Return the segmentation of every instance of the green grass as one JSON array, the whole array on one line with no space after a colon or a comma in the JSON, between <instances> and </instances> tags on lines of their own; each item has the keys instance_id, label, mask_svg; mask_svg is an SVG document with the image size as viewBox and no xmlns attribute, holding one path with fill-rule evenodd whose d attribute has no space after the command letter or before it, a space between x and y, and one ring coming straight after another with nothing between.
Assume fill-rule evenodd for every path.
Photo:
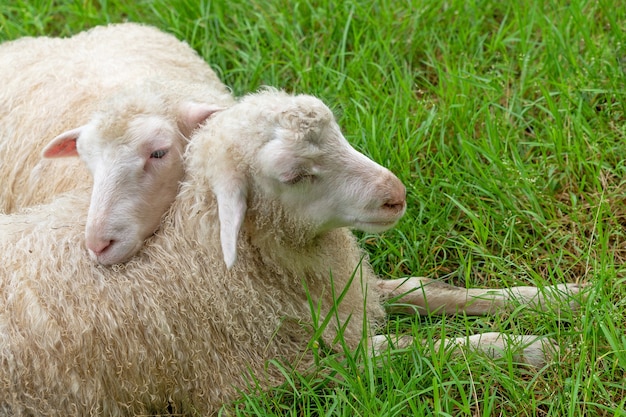
<instances>
[{"instance_id":1,"label":"green grass","mask_svg":"<svg viewBox=\"0 0 626 417\"><path fill-rule=\"evenodd\" d=\"M237 96L266 85L319 96L334 110L348 140L360 150L396 173L407 186L409 209L397 228L378 236L360 235L376 270L382 277L429 276L467 287L554 284L564 282L589 282L588 298L577 312L530 312L522 309L492 317L394 317L387 326L394 332L411 333L424 342L389 357L370 360L357 354L320 356L320 370L303 376L285 369L288 383L264 393L253 388L234 404L234 415L335 416L621 416L626 405L626 232L626 0L572 1L348 0L344 1L166 0L147 1L17 0L0 4L0 41L27 35L69 35L100 23L127 21L147 22L186 40L204 56ZM476 354L450 358L446 352L433 351L432 340L483 331L500 331L551 336L567 349L554 364L533 372L504 360L496 363Z\"/></svg>"}]
</instances>

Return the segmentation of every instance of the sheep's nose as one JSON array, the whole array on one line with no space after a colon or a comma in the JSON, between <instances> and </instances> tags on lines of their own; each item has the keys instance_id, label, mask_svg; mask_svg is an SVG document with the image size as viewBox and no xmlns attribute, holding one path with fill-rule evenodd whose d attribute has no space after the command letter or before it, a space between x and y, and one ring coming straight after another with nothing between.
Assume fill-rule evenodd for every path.
<instances>
[{"instance_id":1,"label":"sheep's nose","mask_svg":"<svg viewBox=\"0 0 626 417\"><path fill-rule=\"evenodd\" d=\"M91 239L86 242L87 247L94 255L98 256L105 252L113 243L115 241L108 239L101 239L95 238L97 239Z\"/></svg>"},{"instance_id":2,"label":"sheep's nose","mask_svg":"<svg viewBox=\"0 0 626 417\"><path fill-rule=\"evenodd\" d=\"M405 199L400 200L398 199L389 199L383 204L383 208L386 210L396 213L397 212L401 212L405 209L406 203Z\"/></svg>"},{"instance_id":3,"label":"sheep's nose","mask_svg":"<svg viewBox=\"0 0 626 417\"><path fill-rule=\"evenodd\" d=\"M400 202L390 200L389 202L384 203L383 208L387 210L395 212L399 212L403 210L405 206L405 202L404 201Z\"/></svg>"},{"instance_id":4,"label":"sheep's nose","mask_svg":"<svg viewBox=\"0 0 626 417\"><path fill-rule=\"evenodd\" d=\"M383 208L387 210L395 213L404 211L406 204L406 189L398 179L398 182L392 189L387 199L383 203Z\"/></svg>"}]
</instances>

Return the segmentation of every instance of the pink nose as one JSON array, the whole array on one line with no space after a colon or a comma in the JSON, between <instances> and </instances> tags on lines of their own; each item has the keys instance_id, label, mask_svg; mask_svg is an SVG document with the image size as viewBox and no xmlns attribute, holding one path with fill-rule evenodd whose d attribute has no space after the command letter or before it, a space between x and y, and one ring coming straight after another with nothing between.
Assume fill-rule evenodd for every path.
<instances>
[{"instance_id":1,"label":"pink nose","mask_svg":"<svg viewBox=\"0 0 626 417\"><path fill-rule=\"evenodd\" d=\"M405 209L406 203L406 189L402 183L394 177L395 181L393 181L393 187L390 191L388 198L383 202L383 208L393 213L397 213L401 212Z\"/></svg>"},{"instance_id":2,"label":"pink nose","mask_svg":"<svg viewBox=\"0 0 626 417\"><path fill-rule=\"evenodd\" d=\"M403 200L389 200L383 204L383 208L392 212L400 212L404 209L405 205L405 201Z\"/></svg>"},{"instance_id":3,"label":"pink nose","mask_svg":"<svg viewBox=\"0 0 626 417\"><path fill-rule=\"evenodd\" d=\"M97 256L101 254L107 250L112 244L114 240L102 239L95 239L89 240L86 244L87 248L91 251Z\"/></svg>"}]
</instances>

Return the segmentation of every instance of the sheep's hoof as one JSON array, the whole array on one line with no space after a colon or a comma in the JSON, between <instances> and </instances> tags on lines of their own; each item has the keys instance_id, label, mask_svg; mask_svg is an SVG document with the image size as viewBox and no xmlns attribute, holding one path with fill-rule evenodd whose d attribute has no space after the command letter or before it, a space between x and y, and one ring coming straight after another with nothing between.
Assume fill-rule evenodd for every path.
<instances>
[{"instance_id":1,"label":"sheep's hoof","mask_svg":"<svg viewBox=\"0 0 626 417\"><path fill-rule=\"evenodd\" d=\"M560 310L559 306L562 306L564 301L566 301L568 307L571 311L575 311L579 309L581 304L585 300L586 296L584 289L591 285L588 283L566 283L547 287L543 297L542 303L545 311L545 306L550 305L555 306L554 310L558 312Z\"/></svg>"}]
</instances>

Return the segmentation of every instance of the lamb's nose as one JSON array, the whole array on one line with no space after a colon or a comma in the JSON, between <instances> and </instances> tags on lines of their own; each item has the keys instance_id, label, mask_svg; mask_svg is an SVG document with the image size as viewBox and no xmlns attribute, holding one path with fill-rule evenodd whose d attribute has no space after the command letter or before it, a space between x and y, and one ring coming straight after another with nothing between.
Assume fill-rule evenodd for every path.
<instances>
[{"instance_id":1,"label":"lamb's nose","mask_svg":"<svg viewBox=\"0 0 626 417\"><path fill-rule=\"evenodd\" d=\"M89 239L86 243L87 248L95 255L98 256L105 252L112 245L114 241L109 239L93 238L95 239Z\"/></svg>"},{"instance_id":2,"label":"lamb's nose","mask_svg":"<svg viewBox=\"0 0 626 417\"><path fill-rule=\"evenodd\" d=\"M393 187L387 199L383 203L383 208L390 211L395 212L401 212L405 209L406 205L406 189L402 183L396 178L396 182Z\"/></svg>"},{"instance_id":3,"label":"lamb's nose","mask_svg":"<svg viewBox=\"0 0 626 417\"><path fill-rule=\"evenodd\" d=\"M390 211L397 212L401 211L403 210L405 205L405 201L389 200L383 204L383 208Z\"/></svg>"}]
</instances>

